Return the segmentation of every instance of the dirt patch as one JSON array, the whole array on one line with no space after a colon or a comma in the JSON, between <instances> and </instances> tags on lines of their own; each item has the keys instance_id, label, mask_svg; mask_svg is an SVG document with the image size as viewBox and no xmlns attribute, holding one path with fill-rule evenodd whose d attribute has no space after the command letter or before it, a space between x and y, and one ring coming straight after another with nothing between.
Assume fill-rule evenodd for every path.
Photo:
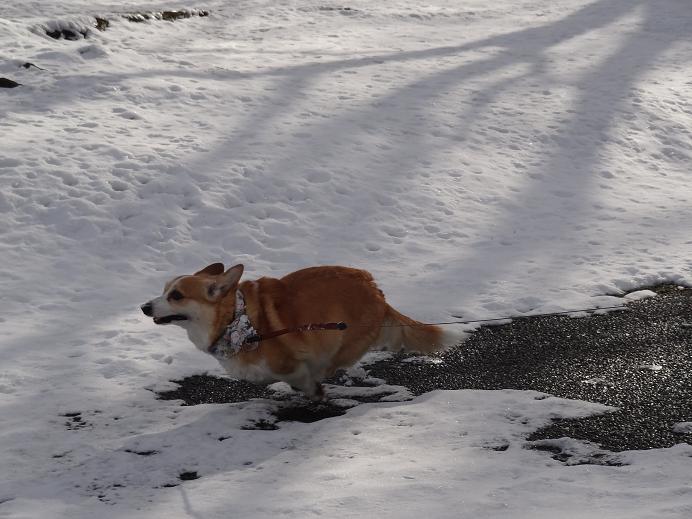
<instances>
[{"instance_id":1,"label":"dirt patch","mask_svg":"<svg viewBox=\"0 0 692 519\"><path fill-rule=\"evenodd\" d=\"M22 85L10 79L6 78L0 78L0 88L15 88L17 87Z\"/></svg>"},{"instance_id":2,"label":"dirt patch","mask_svg":"<svg viewBox=\"0 0 692 519\"><path fill-rule=\"evenodd\" d=\"M195 17L206 17L210 15L210 12L206 10L190 9L186 9L182 10L173 10L153 12L139 12L122 14L121 16L127 20L134 23L139 23L158 20L169 21L173 21Z\"/></svg>"},{"instance_id":3,"label":"dirt patch","mask_svg":"<svg viewBox=\"0 0 692 519\"><path fill-rule=\"evenodd\" d=\"M203 374L190 376L182 380L173 380L179 387L173 390L158 392L157 397L163 400L182 400L184 405L195 405L211 403L228 403L246 401L253 398L270 398L271 394L265 387L243 381Z\"/></svg>"},{"instance_id":4,"label":"dirt patch","mask_svg":"<svg viewBox=\"0 0 692 519\"><path fill-rule=\"evenodd\" d=\"M48 36L54 39L61 39L75 41L91 37L93 29L103 32L111 26L112 19L100 15L88 18L83 18L78 21L74 20L54 20L33 28L34 32L43 32ZM174 21L196 17L208 17L211 11L195 9L182 9L151 12L136 12L113 15L134 23L140 23L152 21Z\"/></svg>"},{"instance_id":5,"label":"dirt patch","mask_svg":"<svg viewBox=\"0 0 692 519\"><path fill-rule=\"evenodd\" d=\"M318 7L318 11L329 12L334 12L340 14L350 16L359 13L360 11L354 8L343 6L345 7L325 6Z\"/></svg>"},{"instance_id":6,"label":"dirt patch","mask_svg":"<svg viewBox=\"0 0 692 519\"><path fill-rule=\"evenodd\" d=\"M86 28L79 28L75 26L71 26L69 27L47 28L45 31L46 35L54 39L62 39L74 41L87 38L91 32Z\"/></svg>"},{"instance_id":7,"label":"dirt patch","mask_svg":"<svg viewBox=\"0 0 692 519\"><path fill-rule=\"evenodd\" d=\"M328 418L344 415L346 411L345 409L326 402L324 403L306 403L281 407L273 413L279 422L286 421L300 422L307 423L311 423Z\"/></svg>"},{"instance_id":8,"label":"dirt patch","mask_svg":"<svg viewBox=\"0 0 692 519\"><path fill-rule=\"evenodd\" d=\"M199 479L199 477L200 477L196 471L186 471L179 474L179 479L182 481L187 481Z\"/></svg>"},{"instance_id":9,"label":"dirt patch","mask_svg":"<svg viewBox=\"0 0 692 519\"><path fill-rule=\"evenodd\" d=\"M91 427L90 423L84 419L81 412L70 412L59 415L67 419L64 423L65 427L69 430L79 430L87 427Z\"/></svg>"},{"instance_id":10,"label":"dirt patch","mask_svg":"<svg viewBox=\"0 0 692 519\"><path fill-rule=\"evenodd\" d=\"M96 16L98 17L95 17L95 28L100 31L104 31L110 26L110 22L108 19L100 17Z\"/></svg>"}]
</instances>

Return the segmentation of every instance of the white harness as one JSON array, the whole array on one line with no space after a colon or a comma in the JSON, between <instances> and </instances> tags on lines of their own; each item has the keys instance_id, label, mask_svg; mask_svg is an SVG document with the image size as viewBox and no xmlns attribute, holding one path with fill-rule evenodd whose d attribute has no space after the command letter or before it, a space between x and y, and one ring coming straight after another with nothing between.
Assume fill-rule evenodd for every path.
<instances>
[{"instance_id":1,"label":"white harness","mask_svg":"<svg viewBox=\"0 0 692 519\"><path fill-rule=\"evenodd\" d=\"M246 312L246 307L244 297L241 290L237 289L236 295L234 319L226 328L222 336L209 348L208 352L217 358L221 359L234 357L242 352L252 351L258 348L259 344L257 340L258 333L252 325ZM249 338L255 338L255 340L248 342Z\"/></svg>"}]
</instances>

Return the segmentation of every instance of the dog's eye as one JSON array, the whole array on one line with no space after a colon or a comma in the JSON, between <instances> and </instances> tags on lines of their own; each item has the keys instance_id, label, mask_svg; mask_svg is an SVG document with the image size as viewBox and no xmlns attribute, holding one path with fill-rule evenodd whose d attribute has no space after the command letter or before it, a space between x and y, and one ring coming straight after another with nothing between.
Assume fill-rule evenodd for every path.
<instances>
[{"instance_id":1,"label":"dog's eye","mask_svg":"<svg viewBox=\"0 0 692 519\"><path fill-rule=\"evenodd\" d=\"M176 290L173 290L169 295L169 299L178 300L184 299L183 298L184 296L183 295L180 291Z\"/></svg>"}]
</instances>

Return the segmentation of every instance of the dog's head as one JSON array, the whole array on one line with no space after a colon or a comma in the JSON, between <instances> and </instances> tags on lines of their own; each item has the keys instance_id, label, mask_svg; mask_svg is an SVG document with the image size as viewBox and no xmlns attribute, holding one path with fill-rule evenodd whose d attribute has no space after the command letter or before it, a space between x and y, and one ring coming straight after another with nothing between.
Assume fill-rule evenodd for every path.
<instances>
[{"instance_id":1,"label":"dog's head","mask_svg":"<svg viewBox=\"0 0 692 519\"><path fill-rule=\"evenodd\" d=\"M230 312L230 317L233 318L235 292L244 269L243 265L237 265L225 270L223 263L214 263L191 275L178 276L166 283L162 295L151 300L141 306L142 313L153 318L155 324L176 324L186 329L191 340L199 349L207 350L218 328L225 325L222 318ZM231 300L230 307L227 299Z\"/></svg>"}]
</instances>

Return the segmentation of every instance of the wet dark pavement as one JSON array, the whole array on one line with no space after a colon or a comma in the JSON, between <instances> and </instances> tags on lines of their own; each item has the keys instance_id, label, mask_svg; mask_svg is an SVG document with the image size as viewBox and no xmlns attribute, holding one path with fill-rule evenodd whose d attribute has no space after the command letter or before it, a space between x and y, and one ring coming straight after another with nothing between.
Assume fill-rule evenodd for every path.
<instances>
[{"instance_id":1,"label":"wet dark pavement","mask_svg":"<svg viewBox=\"0 0 692 519\"><path fill-rule=\"evenodd\" d=\"M515 319L511 324L481 327L464 344L437 357L441 362L411 362L413 356L400 354L365 367L369 376L385 380L387 384L405 386L416 396L437 389L527 389L541 391L561 397L592 401L618 407L618 411L604 415L574 420L559 420L533 434L528 440L569 437L591 441L613 451L667 447L686 441L692 444L692 434L677 434L671 429L676 422L692 421L692 290L673 286L663 286L652 289L659 294L655 297L627 303L627 310L579 318L556 316ZM264 388L229 379L201 375L181 380L179 389L159 394L162 399L182 399L186 404L233 402L272 395ZM293 407L292 418L300 420L301 413L314 419L323 411L325 418L344 412L331 405L317 405L303 402L299 408Z\"/></svg>"}]
</instances>

